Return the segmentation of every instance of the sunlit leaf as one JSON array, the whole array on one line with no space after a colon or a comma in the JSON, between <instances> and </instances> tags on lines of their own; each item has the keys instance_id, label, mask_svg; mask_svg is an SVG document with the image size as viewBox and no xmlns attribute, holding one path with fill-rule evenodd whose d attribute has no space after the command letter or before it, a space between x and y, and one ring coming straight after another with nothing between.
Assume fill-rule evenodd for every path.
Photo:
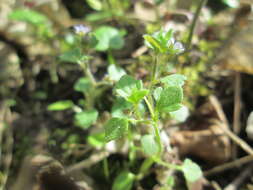
<instances>
[{"instance_id":1,"label":"sunlit leaf","mask_svg":"<svg viewBox=\"0 0 253 190\"><path fill-rule=\"evenodd\" d=\"M122 137L123 135L127 133L128 129L128 120L124 118L111 118L105 125L105 140L108 142L112 140L115 140Z\"/></svg>"},{"instance_id":2,"label":"sunlit leaf","mask_svg":"<svg viewBox=\"0 0 253 190\"><path fill-rule=\"evenodd\" d=\"M98 41L98 42L95 47L96 50L99 51L105 51L111 49L121 49L124 45L124 40L122 36L121 35L119 30L113 27L107 26L101 26L94 31L94 35Z\"/></svg>"},{"instance_id":3,"label":"sunlit leaf","mask_svg":"<svg viewBox=\"0 0 253 190\"><path fill-rule=\"evenodd\" d=\"M89 21L87 22L92 22L101 21L112 17L112 13L108 11L101 11L99 12L87 14L87 17L86 15L85 20Z\"/></svg>"},{"instance_id":4,"label":"sunlit leaf","mask_svg":"<svg viewBox=\"0 0 253 190\"><path fill-rule=\"evenodd\" d=\"M102 9L102 2L99 0L86 0L87 4L92 8L97 11L103 10Z\"/></svg>"},{"instance_id":5,"label":"sunlit leaf","mask_svg":"<svg viewBox=\"0 0 253 190\"><path fill-rule=\"evenodd\" d=\"M44 24L48 21L47 17L40 13L36 11L29 9L16 9L18 10L14 10L11 14L10 12L9 18L13 20L21 21L30 23L36 25L40 24Z\"/></svg>"},{"instance_id":6,"label":"sunlit leaf","mask_svg":"<svg viewBox=\"0 0 253 190\"><path fill-rule=\"evenodd\" d=\"M153 95L156 101L157 100L158 100L160 96L162 91L163 91L163 88L162 87L158 87L154 90Z\"/></svg>"},{"instance_id":7,"label":"sunlit leaf","mask_svg":"<svg viewBox=\"0 0 253 190\"><path fill-rule=\"evenodd\" d=\"M89 57L83 54L80 49L75 49L65 52L59 56L60 61L70 62L73 63L77 63L85 61L89 59Z\"/></svg>"},{"instance_id":8,"label":"sunlit leaf","mask_svg":"<svg viewBox=\"0 0 253 190\"><path fill-rule=\"evenodd\" d=\"M167 85L168 86L182 86L184 85L184 81L187 79L184 75L178 74L173 74L162 78L161 81L163 83Z\"/></svg>"},{"instance_id":9,"label":"sunlit leaf","mask_svg":"<svg viewBox=\"0 0 253 190\"><path fill-rule=\"evenodd\" d=\"M146 135L142 136L141 140L141 144L145 154L150 155L148 156L153 156L157 154L159 150L159 147L153 135Z\"/></svg>"},{"instance_id":10,"label":"sunlit leaf","mask_svg":"<svg viewBox=\"0 0 253 190\"><path fill-rule=\"evenodd\" d=\"M180 105L183 99L183 91L181 87L177 86L172 86L164 89L161 93L159 98L157 102L156 108L159 112L166 111L166 112L175 111L181 107L181 105Z\"/></svg>"},{"instance_id":11,"label":"sunlit leaf","mask_svg":"<svg viewBox=\"0 0 253 190\"><path fill-rule=\"evenodd\" d=\"M145 42L149 48L153 49L158 52L164 52L164 50L159 41L152 36L150 35L144 35L143 37L145 40Z\"/></svg>"},{"instance_id":12,"label":"sunlit leaf","mask_svg":"<svg viewBox=\"0 0 253 190\"><path fill-rule=\"evenodd\" d=\"M180 122L184 122L188 117L190 113L189 114L189 109L185 106L181 106L181 108L175 111L170 112L170 116L174 119Z\"/></svg>"},{"instance_id":13,"label":"sunlit leaf","mask_svg":"<svg viewBox=\"0 0 253 190\"><path fill-rule=\"evenodd\" d=\"M74 86L74 90L80 92L85 92L91 87L91 83L88 78L84 77L80 78L79 78L75 84Z\"/></svg>"},{"instance_id":14,"label":"sunlit leaf","mask_svg":"<svg viewBox=\"0 0 253 190\"><path fill-rule=\"evenodd\" d=\"M79 112L81 113L76 113L74 119L75 117L75 125L76 125L84 129L86 129L96 122L98 115L98 111L94 109L93 110L85 111Z\"/></svg>"},{"instance_id":15,"label":"sunlit leaf","mask_svg":"<svg viewBox=\"0 0 253 190\"><path fill-rule=\"evenodd\" d=\"M118 81L122 76L126 74L125 70L120 67L115 65L116 64L111 64L110 66L109 64L108 71L108 72L110 79L115 80L113 81Z\"/></svg>"},{"instance_id":16,"label":"sunlit leaf","mask_svg":"<svg viewBox=\"0 0 253 190\"><path fill-rule=\"evenodd\" d=\"M122 97L123 97L128 101L135 104L139 102L148 92L148 90L142 89L143 85L141 80L137 80L132 77L128 75L125 75L121 77L121 78L117 83L115 88L117 93L118 94Z\"/></svg>"},{"instance_id":17,"label":"sunlit leaf","mask_svg":"<svg viewBox=\"0 0 253 190\"><path fill-rule=\"evenodd\" d=\"M115 179L113 183L112 190L131 190L133 185L133 183L135 179L135 175L133 173L126 171L124 171L120 173Z\"/></svg>"},{"instance_id":18,"label":"sunlit leaf","mask_svg":"<svg viewBox=\"0 0 253 190\"><path fill-rule=\"evenodd\" d=\"M97 133L89 135L87 139L87 142L91 145L97 148L99 148L103 147L104 143L105 133L103 132L99 133Z\"/></svg>"},{"instance_id":19,"label":"sunlit leaf","mask_svg":"<svg viewBox=\"0 0 253 190\"><path fill-rule=\"evenodd\" d=\"M53 103L49 105L48 105L47 109L50 111L59 111L69 109L73 107L74 105L74 103L70 100L61 100L63 101L58 101Z\"/></svg>"},{"instance_id":20,"label":"sunlit leaf","mask_svg":"<svg viewBox=\"0 0 253 190\"><path fill-rule=\"evenodd\" d=\"M189 159L185 159L183 164L182 166L182 170L186 180L189 182L194 182L202 177L202 172L200 167L195 163Z\"/></svg>"}]
</instances>

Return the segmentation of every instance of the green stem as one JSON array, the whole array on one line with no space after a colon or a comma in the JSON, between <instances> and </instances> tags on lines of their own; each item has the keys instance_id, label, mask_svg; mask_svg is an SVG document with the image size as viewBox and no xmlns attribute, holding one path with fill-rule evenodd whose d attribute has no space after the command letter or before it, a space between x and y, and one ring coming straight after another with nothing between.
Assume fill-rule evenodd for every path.
<instances>
[{"instance_id":1,"label":"green stem","mask_svg":"<svg viewBox=\"0 0 253 190\"><path fill-rule=\"evenodd\" d=\"M144 100L148 108L151 115L152 120L155 116L155 114L153 108L151 104L147 98L148 97L144 97Z\"/></svg>"},{"instance_id":2,"label":"green stem","mask_svg":"<svg viewBox=\"0 0 253 190\"><path fill-rule=\"evenodd\" d=\"M108 162L107 158L104 158L103 161L103 166L104 172L106 179L109 179L110 175L109 171Z\"/></svg>"},{"instance_id":3,"label":"green stem","mask_svg":"<svg viewBox=\"0 0 253 190\"><path fill-rule=\"evenodd\" d=\"M150 86L149 88L151 91L153 87L156 82L157 75L158 65L159 54L155 54L153 63L152 67L151 80Z\"/></svg>"},{"instance_id":4,"label":"green stem","mask_svg":"<svg viewBox=\"0 0 253 190\"><path fill-rule=\"evenodd\" d=\"M159 159L161 158L154 157L153 160L157 163L170 169L178 170L181 171L182 169L183 168L179 165L168 163L161 160Z\"/></svg>"},{"instance_id":5,"label":"green stem","mask_svg":"<svg viewBox=\"0 0 253 190\"><path fill-rule=\"evenodd\" d=\"M192 40L195 27L199 16L201 11L202 7L206 4L207 0L200 0L194 16L193 21L190 28L190 32L188 37L186 45L186 49L187 51L191 48L191 44Z\"/></svg>"},{"instance_id":6,"label":"green stem","mask_svg":"<svg viewBox=\"0 0 253 190\"><path fill-rule=\"evenodd\" d=\"M108 50L107 54L108 54L107 60L109 64L116 64L116 62L114 58L111 50Z\"/></svg>"},{"instance_id":7,"label":"green stem","mask_svg":"<svg viewBox=\"0 0 253 190\"><path fill-rule=\"evenodd\" d=\"M84 71L86 76L88 77L91 82L93 87L96 86L96 81L92 73L91 72L90 67L88 62L85 62L85 66Z\"/></svg>"},{"instance_id":8,"label":"green stem","mask_svg":"<svg viewBox=\"0 0 253 190\"><path fill-rule=\"evenodd\" d=\"M163 146L161 141L160 134L159 130L158 125L157 117L151 104L146 97L144 97L144 101L146 102L148 108L151 115L152 120L152 122L153 120L152 125L154 129L157 142L159 146L159 150L158 155L161 155L163 151Z\"/></svg>"},{"instance_id":9,"label":"green stem","mask_svg":"<svg viewBox=\"0 0 253 190\"><path fill-rule=\"evenodd\" d=\"M145 175L150 167L151 167L154 162L153 158L151 157L148 158L147 157L143 163L142 163L139 173L136 178L137 180L141 180Z\"/></svg>"},{"instance_id":10,"label":"green stem","mask_svg":"<svg viewBox=\"0 0 253 190\"><path fill-rule=\"evenodd\" d=\"M92 73L91 72L89 65L89 63L87 62L78 62L78 63L81 67L82 68L84 73L87 78L88 76L89 81L90 81L92 86L88 91L84 93L84 95L86 98L86 105L87 109L92 109L94 104L94 101L97 95L95 94L96 86L97 83Z\"/></svg>"},{"instance_id":11,"label":"green stem","mask_svg":"<svg viewBox=\"0 0 253 190\"><path fill-rule=\"evenodd\" d=\"M157 142L159 146L159 150L158 155L160 156L162 154L163 150L163 146L161 140L160 134L157 121L155 121L153 125L152 125L154 129Z\"/></svg>"}]
</instances>

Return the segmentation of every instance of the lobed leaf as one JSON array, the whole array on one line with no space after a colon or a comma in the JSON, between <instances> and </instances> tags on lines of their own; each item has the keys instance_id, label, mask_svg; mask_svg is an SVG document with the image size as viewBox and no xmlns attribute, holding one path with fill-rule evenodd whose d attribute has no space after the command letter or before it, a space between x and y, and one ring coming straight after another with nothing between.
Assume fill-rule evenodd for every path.
<instances>
[{"instance_id":1,"label":"lobed leaf","mask_svg":"<svg viewBox=\"0 0 253 190\"><path fill-rule=\"evenodd\" d=\"M126 132L127 134L128 128L128 120L124 118L111 118L105 125L105 138L106 142L108 142L112 140L115 140L122 137Z\"/></svg>"},{"instance_id":2,"label":"lobed leaf","mask_svg":"<svg viewBox=\"0 0 253 190\"><path fill-rule=\"evenodd\" d=\"M184 81L187 79L186 76L179 74L173 74L162 78L161 81L163 83L167 85L168 86L180 86L180 87L184 85Z\"/></svg>"},{"instance_id":3,"label":"lobed leaf","mask_svg":"<svg viewBox=\"0 0 253 190\"><path fill-rule=\"evenodd\" d=\"M194 182L202 177L202 172L200 167L195 163L189 159L185 159L183 164L182 167L182 171L187 181L192 183L193 182Z\"/></svg>"},{"instance_id":4,"label":"lobed leaf","mask_svg":"<svg viewBox=\"0 0 253 190\"><path fill-rule=\"evenodd\" d=\"M74 90L80 92L84 92L88 90L91 86L91 83L88 78L84 77L82 77L78 79L74 85Z\"/></svg>"},{"instance_id":5,"label":"lobed leaf","mask_svg":"<svg viewBox=\"0 0 253 190\"><path fill-rule=\"evenodd\" d=\"M74 63L79 63L81 61L85 61L89 59L89 57L83 54L82 53L80 49L75 49L68 51L59 56L60 61L62 61Z\"/></svg>"},{"instance_id":6,"label":"lobed leaf","mask_svg":"<svg viewBox=\"0 0 253 190\"><path fill-rule=\"evenodd\" d=\"M116 64L111 64L110 66L109 64L108 71L108 72L110 79L115 80L113 81L118 81L122 76L126 74L125 70L120 67L115 65Z\"/></svg>"},{"instance_id":7,"label":"lobed leaf","mask_svg":"<svg viewBox=\"0 0 253 190\"><path fill-rule=\"evenodd\" d=\"M142 82L143 81L134 79L133 77L128 75L123 75L116 85L115 90L116 88L116 93L120 95L120 96L124 98L128 101L132 103L137 104L144 96L148 94L148 90L142 88L143 86Z\"/></svg>"},{"instance_id":8,"label":"lobed leaf","mask_svg":"<svg viewBox=\"0 0 253 190\"><path fill-rule=\"evenodd\" d=\"M101 26L94 31L94 35L98 41L96 45L95 44L95 49L98 51L106 51L110 49L121 49L124 45L124 40L122 36L121 35L119 30L113 27L107 26Z\"/></svg>"},{"instance_id":9,"label":"lobed leaf","mask_svg":"<svg viewBox=\"0 0 253 190\"><path fill-rule=\"evenodd\" d=\"M98 111L94 109L93 110L85 111L79 112L81 113L76 113L74 117L75 119L75 125L81 127L79 128L86 129L90 127L90 126L96 122L98 115Z\"/></svg>"},{"instance_id":10,"label":"lobed leaf","mask_svg":"<svg viewBox=\"0 0 253 190\"><path fill-rule=\"evenodd\" d=\"M183 99L183 91L181 87L177 86L172 86L165 88L161 93L159 98L157 102L156 108L159 112L166 111L166 112L175 111L181 107L181 103Z\"/></svg>"},{"instance_id":11,"label":"lobed leaf","mask_svg":"<svg viewBox=\"0 0 253 190\"><path fill-rule=\"evenodd\" d=\"M149 134L150 135L146 135L142 136L141 141L141 143L144 153L150 156L152 156L156 155L159 151L159 147L156 141L155 140L154 136Z\"/></svg>"}]
</instances>

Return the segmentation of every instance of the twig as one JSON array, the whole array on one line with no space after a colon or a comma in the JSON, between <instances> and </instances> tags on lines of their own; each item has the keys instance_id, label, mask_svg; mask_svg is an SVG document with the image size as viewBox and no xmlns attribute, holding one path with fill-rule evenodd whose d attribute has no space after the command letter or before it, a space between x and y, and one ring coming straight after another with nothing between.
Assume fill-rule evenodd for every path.
<instances>
[{"instance_id":1,"label":"twig","mask_svg":"<svg viewBox=\"0 0 253 190\"><path fill-rule=\"evenodd\" d=\"M253 149L243 140L236 135L226 127L227 126L222 123L219 123L219 126L223 126L221 127L227 136L228 136L237 144L250 155L253 155Z\"/></svg>"},{"instance_id":2,"label":"twig","mask_svg":"<svg viewBox=\"0 0 253 190\"><path fill-rule=\"evenodd\" d=\"M224 190L237 190L240 185L245 181L247 177L250 177L253 169L253 164L250 164L252 165L246 167L236 178L235 180L224 188Z\"/></svg>"},{"instance_id":3,"label":"twig","mask_svg":"<svg viewBox=\"0 0 253 190\"><path fill-rule=\"evenodd\" d=\"M221 126L222 129L228 137L229 137L244 150L248 153L248 154L253 155L253 150L245 141L240 138L229 129L229 125L227 121L226 117L220 104L215 96L211 96L210 99L211 102L214 107L219 118L222 122L221 124L219 121L218 126Z\"/></svg>"},{"instance_id":4,"label":"twig","mask_svg":"<svg viewBox=\"0 0 253 190\"><path fill-rule=\"evenodd\" d=\"M101 152L99 152L93 155L87 159L82 161L78 163L68 167L66 170L67 173L71 173L77 170L79 170L90 167L100 161L109 156L109 152L105 151Z\"/></svg>"},{"instance_id":5,"label":"twig","mask_svg":"<svg viewBox=\"0 0 253 190\"><path fill-rule=\"evenodd\" d=\"M204 172L204 176L208 176L224 171L235 167L242 166L242 165L247 163L253 161L253 155L248 155L250 156L246 156L231 162L226 163L222 165L217 166L209 170Z\"/></svg>"},{"instance_id":6,"label":"twig","mask_svg":"<svg viewBox=\"0 0 253 190\"><path fill-rule=\"evenodd\" d=\"M6 143L1 145L3 153L3 158L1 161L3 172L2 170L3 176L3 177L1 181L0 190L6 189L5 188L5 186L8 178L10 166L12 161L13 153L12 155L13 145L12 127L8 124L10 123L12 119L11 117L11 113L8 107L4 105L3 104L2 110L3 108L3 116L0 121L1 123L0 129L2 134L0 134L2 138L5 136L5 141L0 142L2 143ZM5 125L7 125L6 129L5 126Z\"/></svg>"},{"instance_id":7,"label":"twig","mask_svg":"<svg viewBox=\"0 0 253 190\"><path fill-rule=\"evenodd\" d=\"M233 132L238 135L240 132L240 124L241 106L241 77L239 72L236 72L235 74L235 78L234 95L234 106L233 123ZM233 149L233 158L236 158L237 156L237 148L234 144L232 151Z\"/></svg>"},{"instance_id":8,"label":"twig","mask_svg":"<svg viewBox=\"0 0 253 190\"><path fill-rule=\"evenodd\" d=\"M221 105L217 99L216 96L212 95L208 97L210 98L209 99L215 110L220 120L227 125L228 128L228 125L229 127L227 118L223 110Z\"/></svg>"},{"instance_id":9,"label":"twig","mask_svg":"<svg viewBox=\"0 0 253 190\"><path fill-rule=\"evenodd\" d=\"M187 52L190 49L193 36L193 35L197 21L201 11L202 7L206 4L207 0L200 0L200 2L197 8L196 12L194 16L193 21L190 28L190 32L187 40L186 47Z\"/></svg>"}]
</instances>

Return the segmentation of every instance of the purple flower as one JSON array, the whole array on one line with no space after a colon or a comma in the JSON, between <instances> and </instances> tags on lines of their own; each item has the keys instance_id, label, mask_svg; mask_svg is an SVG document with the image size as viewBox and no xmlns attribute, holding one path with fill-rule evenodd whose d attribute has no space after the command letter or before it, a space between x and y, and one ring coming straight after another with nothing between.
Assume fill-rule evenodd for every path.
<instances>
[{"instance_id":1,"label":"purple flower","mask_svg":"<svg viewBox=\"0 0 253 190\"><path fill-rule=\"evenodd\" d=\"M182 44L183 43L177 42L175 44L174 42L174 47L173 48L176 52L177 54L181 53L185 50Z\"/></svg>"},{"instance_id":2,"label":"purple flower","mask_svg":"<svg viewBox=\"0 0 253 190\"><path fill-rule=\"evenodd\" d=\"M73 29L76 34L80 35L84 35L91 31L91 28L87 26L85 26L81 24L73 26Z\"/></svg>"}]
</instances>

